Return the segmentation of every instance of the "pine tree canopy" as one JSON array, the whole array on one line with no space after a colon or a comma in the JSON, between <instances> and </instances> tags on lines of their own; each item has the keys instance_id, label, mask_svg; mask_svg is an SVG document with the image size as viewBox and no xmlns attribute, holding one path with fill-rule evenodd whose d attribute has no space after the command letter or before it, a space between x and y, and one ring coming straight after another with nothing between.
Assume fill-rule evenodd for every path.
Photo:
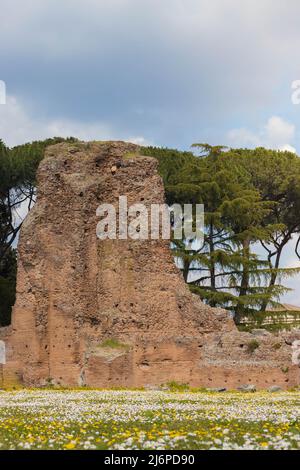
<instances>
[{"instance_id":1,"label":"pine tree canopy","mask_svg":"<svg viewBox=\"0 0 300 470\"><path fill-rule=\"evenodd\" d=\"M283 268L280 264L282 254L289 241L295 236L300 237L300 157L290 152L275 151L259 148L253 150L245 149L227 149L222 146L212 146L203 143L191 145L198 155L154 148L145 149L146 153L159 159L159 167L165 183L166 197L168 203L203 203L205 208L205 229L204 244L197 249L186 251L184 242L173 244L174 255L191 290L212 306L220 306L233 312L237 324L244 316L263 313L269 305L277 305L282 295L289 290L281 284L282 279L292 276L300 272L300 268ZM300 238L296 247L296 254L300 256Z\"/></svg>"}]
</instances>

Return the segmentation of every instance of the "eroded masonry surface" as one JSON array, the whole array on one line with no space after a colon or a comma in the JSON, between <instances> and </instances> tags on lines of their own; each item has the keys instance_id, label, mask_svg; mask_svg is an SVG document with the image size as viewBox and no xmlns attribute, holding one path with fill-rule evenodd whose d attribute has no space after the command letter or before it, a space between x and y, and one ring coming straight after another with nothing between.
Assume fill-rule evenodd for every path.
<instances>
[{"instance_id":1,"label":"eroded masonry surface","mask_svg":"<svg viewBox=\"0 0 300 470\"><path fill-rule=\"evenodd\" d=\"M42 386L50 383L68 386L83 386L104 387L117 386L136 387L162 384L172 380L194 386L235 388L242 384L254 384L261 389L275 384L288 389L299 384L299 373L297 345L300 335L296 333L274 336L266 332L240 333L225 311L208 307L189 291L175 265L167 240L99 240L96 235L97 218L96 210L100 203L111 203L118 209L119 195L127 196L129 204L141 202L146 205L164 202L164 190L155 159L142 156L138 146L122 142L60 144L49 147L38 171L38 201L24 222L19 243L17 298L11 326L0 330L0 338L5 348L5 359L0 380L5 385L20 384ZM251 343L255 340L259 346L252 350Z\"/></svg>"}]
</instances>

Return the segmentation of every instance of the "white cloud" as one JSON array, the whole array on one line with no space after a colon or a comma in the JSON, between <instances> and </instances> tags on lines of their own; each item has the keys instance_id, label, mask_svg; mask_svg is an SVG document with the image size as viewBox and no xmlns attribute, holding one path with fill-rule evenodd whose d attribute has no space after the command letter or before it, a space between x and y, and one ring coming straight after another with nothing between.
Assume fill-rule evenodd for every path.
<instances>
[{"instance_id":1,"label":"white cloud","mask_svg":"<svg viewBox=\"0 0 300 470\"><path fill-rule=\"evenodd\" d=\"M236 128L238 129L233 129L228 132L228 136L229 145L233 147L257 147L261 145L261 141L260 137L247 128Z\"/></svg>"},{"instance_id":2,"label":"white cloud","mask_svg":"<svg viewBox=\"0 0 300 470\"><path fill-rule=\"evenodd\" d=\"M292 124L283 120L283 119L277 116L274 116L269 119L265 128L264 137L269 144L275 146L275 148L281 148L286 145L293 140L295 133L295 126Z\"/></svg>"},{"instance_id":3,"label":"white cloud","mask_svg":"<svg viewBox=\"0 0 300 470\"><path fill-rule=\"evenodd\" d=\"M249 129L245 128L232 129L228 134L228 141L230 146L235 147L257 147L262 146L268 148L280 150L286 150L297 153L292 144L295 138L295 133L296 129L294 125L277 116L272 116L267 122L265 126L264 126L255 133Z\"/></svg>"},{"instance_id":4,"label":"white cloud","mask_svg":"<svg viewBox=\"0 0 300 470\"><path fill-rule=\"evenodd\" d=\"M293 153L297 153L297 152L296 148L288 144L285 145L280 148L280 150L285 151L291 152Z\"/></svg>"},{"instance_id":5,"label":"white cloud","mask_svg":"<svg viewBox=\"0 0 300 470\"><path fill-rule=\"evenodd\" d=\"M149 145L150 143L142 136L127 136L115 131L108 125L102 122L81 122L76 120L62 119L47 120L31 117L27 111L15 96L8 96L6 105L0 105L0 131L1 139L10 147L34 140L41 140L47 138L56 136L65 137L73 136L85 141L92 140L125 140L142 145Z\"/></svg>"},{"instance_id":6,"label":"white cloud","mask_svg":"<svg viewBox=\"0 0 300 470\"><path fill-rule=\"evenodd\" d=\"M124 139L129 142L134 143L141 146L147 146L154 145L154 144L143 137L141 136L138 136L134 137L129 137L128 139Z\"/></svg>"}]
</instances>

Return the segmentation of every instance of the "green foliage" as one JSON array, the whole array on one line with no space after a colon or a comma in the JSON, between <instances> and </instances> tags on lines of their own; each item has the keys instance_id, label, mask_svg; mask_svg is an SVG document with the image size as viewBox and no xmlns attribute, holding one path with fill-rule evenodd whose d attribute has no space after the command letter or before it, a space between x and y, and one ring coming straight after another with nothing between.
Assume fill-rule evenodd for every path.
<instances>
[{"instance_id":1,"label":"green foliage","mask_svg":"<svg viewBox=\"0 0 300 470\"><path fill-rule=\"evenodd\" d=\"M129 160L134 159L139 157L141 155L137 152L127 152L123 157L124 160Z\"/></svg>"},{"instance_id":2,"label":"green foliage","mask_svg":"<svg viewBox=\"0 0 300 470\"><path fill-rule=\"evenodd\" d=\"M183 188L176 188L177 185L181 183L180 178L180 174L186 170L189 175L191 172L191 166L194 162L195 158L192 152L181 152L177 150L171 149L151 147L143 147L142 151L142 155L155 157L159 163L159 171L163 179L165 187L167 203L171 205L176 202L180 202L184 203L184 196L181 192Z\"/></svg>"},{"instance_id":3,"label":"green foliage","mask_svg":"<svg viewBox=\"0 0 300 470\"><path fill-rule=\"evenodd\" d=\"M167 383L166 386L167 387L169 391L174 392L184 392L189 391L190 388L188 384L185 384L179 383L175 381L171 381Z\"/></svg>"},{"instance_id":4,"label":"green foliage","mask_svg":"<svg viewBox=\"0 0 300 470\"><path fill-rule=\"evenodd\" d=\"M259 344L260 345L258 341L254 339L255 340L251 340L247 345L247 351L252 354L255 350L259 348Z\"/></svg>"},{"instance_id":5,"label":"green foliage","mask_svg":"<svg viewBox=\"0 0 300 470\"><path fill-rule=\"evenodd\" d=\"M36 141L18 146L14 147L9 151L10 169L11 172L10 187L15 187L19 185L34 185L36 181L36 173L39 164L43 158L45 150L48 146L64 142L74 143L78 140L70 136L69 138L54 137L41 141Z\"/></svg>"},{"instance_id":6,"label":"green foliage","mask_svg":"<svg viewBox=\"0 0 300 470\"><path fill-rule=\"evenodd\" d=\"M227 149L222 146L211 146L203 143L193 145L199 152L199 156L186 152L160 148L143 149L143 153L156 157L159 162L159 170L164 180L167 204L203 203L205 207L205 226L204 243L201 247L194 243L193 250L185 250L188 240L179 241L174 240L172 245L176 259L191 290L212 306L223 306L235 313L235 320L238 324L244 316L260 316L260 312L264 312L269 304L276 305L287 290L281 283L282 279L297 274L300 268L284 269L279 266L283 250L294 234L300 234L300 159L290 152L281 152L258 148L254 150L242 149ZM264 248L265 256L257 254L257 244ZM297 246L300 252L300 237Z\"/></svg>"},{"instance_id":7,"label":"green foliage","mask_svg":"<svg viewBox=\"0 0 300 470\"><path fill-rule=\"evenodd\" d=\"M121 343L117 339L111 338L105 340L101 343L101 347L105 348L116 349L129 349L129 345Z\"/></svg>"},{"instance_id":8,"label":"green foliage","mask_svg":"<svg viewBox=\"0 0 300 470\"><path fill-rule=\"evenodd\" d=\"M43 141L38 141L15 147L11 149L7 148L0 139L0 326L4 326L10 324L11 310L15 300L16 268L16 254L12 248L15 246L22 221L15 217L17 208L22 204L26 204L29 211L33 205L35 200L35 192L36 174L38 166L44 155L45 150L47 146L65 141L74 143L77 139L71 138L65 139L57 137Z\"/></svg>"}]
</instances>

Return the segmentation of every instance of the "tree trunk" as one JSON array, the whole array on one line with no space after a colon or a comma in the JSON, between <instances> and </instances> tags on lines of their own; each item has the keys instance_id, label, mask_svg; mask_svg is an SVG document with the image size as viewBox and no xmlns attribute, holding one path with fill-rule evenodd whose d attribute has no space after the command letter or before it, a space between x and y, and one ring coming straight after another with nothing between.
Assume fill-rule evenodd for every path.
<instances>
[{"instance_id":1,"label":"tree trunk","mask_svg":"<svg viewBox=\"0 0 300 470\"><path fill-rule=\"evenodd\" d=\"M268 289L268 294L269 294L263 302L260 311L264 313L272 297L272 289L274 286L276 282L277 276L277 272L273 272L271 275L269 284ZM281 255L283 247L284 246L281 246L278 251L276 257L274 268L276 271L279 267Z\"/></svg>"},{"instance_id":2,"label":"tree trunk","mask_svg":"<svg viewBox=\"0 0 300 470\"><path fill-rule=\"evenodd\" d=\"M184 280L187 284L188 280L189 273L190 267L190 261L188 260L183 260L183 266L182 271L184 279Z\"/></svg>"},{"instance_id":3,"label":"tree trunk","mask_svg":"<svg viewBox=\"0 0 300 470\"><path fill-rule=\"evenodd\" d=\"M249 267L248 263L250 255L250 239L246 238L243 242L243 270L240 288L239 291L239 297L243 297L241 296L247 295L249 287ZM244 304L238 301L235 312L235 323L238 324L240 323L242 315L244 312Z\"/></svg>"},{"instance_id":4,"label":"tree trunk","mask_svg":"<svg viewBox=\"0 0 300 470\"><path fill-rule=\"evenodd\" d=\"M213 258L213 257L215 249L214 245L214 241L213 237L214 235L212 222L210 223L209 236L209 240L210 260L210 268L209 266L210 272L210 286L212 291L216 291L216 283L215 262ZM210 301L210 304L213 308L216 304L216 301Z\"/></svg>"}]
</instances>

